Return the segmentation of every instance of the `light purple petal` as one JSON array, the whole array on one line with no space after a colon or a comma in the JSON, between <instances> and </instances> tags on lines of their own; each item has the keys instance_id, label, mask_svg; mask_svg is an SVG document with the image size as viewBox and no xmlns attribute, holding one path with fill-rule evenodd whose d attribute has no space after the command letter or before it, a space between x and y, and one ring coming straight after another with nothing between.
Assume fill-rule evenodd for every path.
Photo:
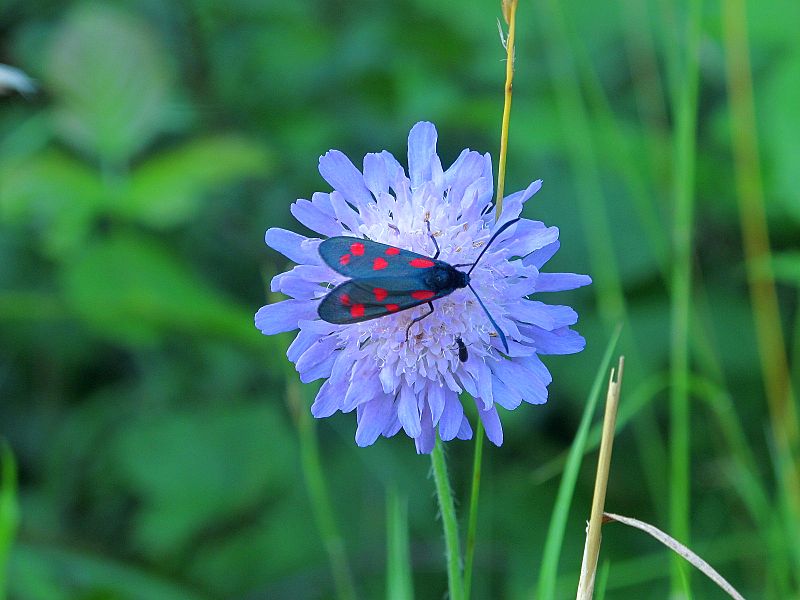
<instances>
[{"instance_id":1,"label":"light purple petal","mask_svg":"<svg viewBox=\"0 0 800 600\"><path fill-rule=\"evenodd\" d=\"M363 177L366 186L370 191L376 199L380 194L389 190L391 183L389 177L386 163L382 154L376 153L369 153L364 157L363 166Z\"/></svg>"},{"instance_id":2,"label":"light purple petal","mask_svg":"<svg viewBox=\"0 0 800 600\"><path fill-rule=\"evenodd\" d=\"M344 154L337 150L331 150L319 159L319 171L323 178L336 190L342 194L347 201L355 205L367 204L374 201L371 194L365 184L362 174Z\"/></svg>"},{"instance_id":3,"label":"light purple petal","mask_svg":"<svg viewBox=\"0 0 800 600\"><path fill-rule=\"evenodd\" d=\"M468 440L472 438L473 434L472 429L466 416L462 417L462 422L456 437L462 440Z\"/></svg>"},{"instance_id":4,"label":"light purple petal","mask_svg":"<svg viewBox=\"0 0 800 600\"><path fill-rule=\"evenodd\" d=\"M257 328L266 336L293 330L299 328L299 321L305 319L312 319L317 317L317 302L298 300L287 300L261 307L255 315L254 321Z\"/></svg>"},{"instance_id":5,"label":"light purple petal","mask_svg":"<svg viewBox=\"0 0 800 600\"><path fill-rule=\"evenodd\" d=\"M520 216L523 204L537 192L541 189L542 184L542 180L537 180L532 183L524 190L512 194L504 198L502 215L493 228L495 231L505 223Z\"/></svg>"},{"instance_id":6,"label":"light purple petal","mask_svg":"<svg viewBox=\"0 0 800 600\"><path fill-rule=\"evenodd\" d=\"M385 437L389 438L397 434L402 427L397 416L393 411L391 418L389 422L384 428L381 434Z\"/></svg>"},{"instance_id":7,"label":"light purple petal","mask_svg":"<svg viewBox=\"0 0 800 600\"><path fill-rule=\"evenodd\" d=\"M330 195L332 205L336 215L337 220L352 233L358 234L360 225L362 224L362 220L360 214L353 210L350 205L345 201L345 197L337 191L333 191Z\"/></svg>"},{"instance_id":8,"label":"light purple petal","mask_svg":"<svg viewBox=\"0 0 800 600\"><path fill-rule=\"evenodd\" d=\"M408 436L416 439L421 433L420 412L417 406L417 401L413 390L407 385L401 385L398 404L398 418Z\"/></svg>"},{"instance_id":9,"label":"light purple petal","mask_svg":"<svg viewBox=\"0 0 800 600\"><path fill-rule=\"evenodd\" d=\"M454 438L458 433L464 417L463 407L456 393L447 389L445 396L445 405L438 424L439 430L439 435L443 441L448 441Z\"/></svg>"},{"instance_id":10,"label":"light purple petal","mask_svg":"<svg viewBox=\"0 0 800 600\"><path fill-rule=\"evenodd\" d=\"M359 407L358 424L355 438L356 442L359 447L365 447L373 444L384 429L391 421L394 415L394 408L391 396L384 394L377 398L366 403Z\"/></svg>"},{"instance_id":11,"label":"light purple petal","mask_svg":"<svg viewBox=\"0 0 800 600\"><path fill-rule=\"evenodd\" d=\"M437 132L433 124L428 122L417 122L410 131L408 141L408 157L409 173L412 190L427 181L431 181L432 177L431 169L436 153Z\"/></svg>"},{"instance_id":12,"label":"light purple petal","mask_svg":"<svg viewBox=\"0 0 800 600\"><path fill-rule=\"evenodd\" d=\"M313 344L300 356L295 365L296 369L300 374L300 378L303 383L308 383L317 379L327 377L330 375L333 364L338 356L336 349L339 340L334 336L329 336L320 339L317 343Z\"/></svg>"},{"instance_id":13,"label":"light purple petal","mask_svg":"<svg viewBox=\"0 0 800 600\"><path fill-rule=\"evenodd\" d=\"M308 228L321 234L330 237L336 236L342 233L342 226L337 222L330 203L329 195L324 193L319 192L314 194L311 201L303 199L299 199L290 206L290 210L293 216L302 224Z\"/></svg>"},{"instance_id":14,"label":"light purple petal","mask_svg":"<svg viewBox=\"0 0 800 600\"><path fill-rule=\"evenodd\" d=\"M294 262L300 264L323 264L318 252L318 246L321 240L317 239L310 239L290 231L279 228L271 228L266 231L265 237L265 241L267 245L279 252Z\"/></svg>"},{"instance_id":15,"label":"light purple petal","mask_svg":"<svg viewBox=\"0 0 800 600\"><path fill-rule=\"evenodd\" d=\"M505 384L500 378L493 376L492 380L493 396L494 402L509 410L514 410L522 403L522 396L518 391L507 386Z\"/></svg>"},{"instance_id":16,"label":"light purple petal","mask_svg":"<svg viewBox=\"0 0 800 600\"><path fill-rule=\"evenodd\" d=\"M559 229L556 227L546 227L542 222L525 219L521 219L513 230L513 236L506 236L506 234L501 234L501 240L505 240L510 246L514 255L524 257L556 241L559 235Z\"/></svg>"},{"instance_id":17,"label":"light purple petal","mask_svg":"<svg viewBox=\"0 0 800 600\"><path fill-rule=\"evenodd\" d=\"M492 403L491 372L489 367L483 359L471 353L467 362L463 365L466 371L470 373L475 384L475 393L470 392L473 397L482 401L484 408L488 408Z\"/></svg>"},{"instance_id":18,"label":"light purple petal","mask_svg":"<svg viewBox=\"0 0 800 600\"><path fill-rule=\"evenodd\" d=\"M503 432L498 413L495 406L482 411L479 405L479 416L484 425L485 431L488 439L498 447L502 445L503 441Z\"/></svg>"},{"instance_id":19,"label":"light purple petal","mask_svg":"<svg viewBox=\"0 0 800 600\"><path fill-rule=\"evenodd\" d=\"M531 370L521 363L522 358L513 360L502 360L492 364L491 368L494 376L504 384L508 391L511 403L515 402L517 398L532 404L546 403L547 395L547 382L542 380L542 376L534 370Z\"/></svg>"},{"instance_id":20,"label":"light purple petal","mask_svg":"<svg viewBox=\"0 0 800 600\"><path fill-rule=\"evenodd\" d=\"M291 362L295 362L312 344L318 341L321 337L329 335L341 326L318 320L299 320L300 332L287 350L287 357Z\"/></svg>"},{"instance_id":21,"label":"light purple petal","mask_svg":"<svg viewBox=\"0 0 800 600\"><path fill-rule=\"evenodd\" d=\"M348 412L357 406L366 402L384 393L382 389L380 380L378 378L373 365L366 361L362 361L357 363L352 373L349 386L346 392L343 403L343 412Z\"/></svg>"},{"instance_id":22,"label":"light purple petal","mask_svg":"<svg viewBox=\"0 0 800 600\"><path fill-rule=\"evenodd\" d=\"M270 288L274 292L279 291L284 294L298 300L310 300L321 297L327 290L317 282L310 281L294 276L289 272L277 276L272 280Z\"/></svg>"},{"instance_id":23,"label":"light purple petal","mask_svg":"<svg viewBox=\"0 0 800 600\"><path fill-rule=\"evenodd\" d=\"M436 382L429 384L426 388L428 405L431 407L432 419L434 426L438 423L445 406L445 402L446 388Z\"/></svg>"},{"instance_id":24,"label":"light purple petal","mask_svg":"<svg viewBox=\"0 0 800 600\"><path fill-rule=\"evenodd\" d=\"M336 389L329 379L323 383L311 407L311 413L316 418L324 418L332 415L338 410L341 399L340 390Z\"/></svg>"},{"instance_id":25,"label":"light purple petal","mask_svg":"<svg viewBox=\"0 0 800 600\"><path fill-rule=\"evenodd\" d=\"M533 252L522 260L524 265L532 265L539 269L553 257L560 247L560 241L555 241Z\"/></svg>"},{"instance_id":26,"label":"light purple petal","mask_svg":"<svg viewBox=\"0 0 800 600\"><path fill-rule=\"evenodd\" d=\"M423 409L421 420L421 433L415 440L416 450L418 454L429 454L433 449L435 442L435 432L432 422L430 410L427 403Z\"/></svg>"},{"instance_id":27,"label":"light purple petal","mask_svg":"<svg viewBox=\"0 0 800 600\"><path fill-rule=\"evenodd\" d=\"M555 329L555 323L554 318L549 309L549 305L536 301L524 300L517 304L512 312L514 319L520 322L533 324L548 330Z\"/></svg>"},{"instance_id":28,"label":"light purple petal","mask_svg":"<svg viewBox=\"0 0 800 600\"><path fill-rule=\"evenodd\" d=\"M537 292L553 292L570 290L591 284L593 280L587 275L576 274L568 273L540 273L537 280L536 289Z\"/></svg>"},{"instance_id":29,"label":"light purple petal","mask_svg":"<svg viewBox=\"0 0 800 600\"><path fill-rule=\"evenodd\" d=\"M537 327L532 327L523 326L520 329L524 336L531 339L538 353L554 355L578 353L583 350L585 346L585 339L577 332L567 327L558 328L552 331L548 331Z\"/></svg>"}]
</instances>

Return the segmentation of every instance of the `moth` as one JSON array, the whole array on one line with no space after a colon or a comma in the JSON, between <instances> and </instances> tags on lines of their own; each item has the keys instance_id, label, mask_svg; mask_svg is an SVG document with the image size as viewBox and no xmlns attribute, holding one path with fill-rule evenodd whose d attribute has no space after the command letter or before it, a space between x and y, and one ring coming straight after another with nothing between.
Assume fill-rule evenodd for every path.
<instances>
[{"instance_id":1,"label":"moth","mask_svg":"<svg viewBox=\"0 0 800 600\"><path fill-rule=\"evenodd\" d=\"M328 238L319 244L319 255L329 267L350 279L340 284L323 297L318 307L318 315L325 321L335 324L350 324L383 317L428 303L428 311L414 318L406 328L406 340L412 326L432 314L435 309L433 302L450 294L456 290L468 287L475 296L501 341L506 352L510 352L506 338L470 282L470 274L498 235L521 219L517 218L506 223L495 232L473 263L452 265L438 259L440 251L436 238L431 235L437 253L430 257L397 247L362 238L339 236ZM468 355L463 341L459 338L457 342L460 361L466 362ZM470 267L468 271L461 271L456 267Z\"/></svg>"}]
</instances>

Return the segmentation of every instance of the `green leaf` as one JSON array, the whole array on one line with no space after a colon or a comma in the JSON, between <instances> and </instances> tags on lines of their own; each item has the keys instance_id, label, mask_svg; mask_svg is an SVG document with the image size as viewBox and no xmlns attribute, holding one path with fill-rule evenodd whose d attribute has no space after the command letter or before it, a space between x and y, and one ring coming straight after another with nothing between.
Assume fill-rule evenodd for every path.
<instances>
[{"instance_id":1,"label":"green leaf","mask_svg":"<svg viewBox=\"0 0 800 600\"><path fill-rule=\"evenodd\" d=\"M143 236L120 235L94 243L86 248L82 255L65 267L63 283L66 300L83 320L103 336L132 345L157 342L163 332L191 333L200 336L218 336L258 347L262 337L254 330L251 312L241 308L211 288L155 241Z\"/></svg>"},{"instance_id":2,"label":"green leaf","mask_svg":"<svg viewBox=\"0 0 800 600\"><path fill-rule=\"evenodd\" d=\"M784 283L800 287L800 251L794 251L777 254L772 255L772 267L775 279Z\"/></svg>"},{"instance_id":3,"label":"green leaf","mask_svg":"<svg viewBox=\"0 0 800 600\"><path fill-rule=\"evenodd\" d=\"M10 589L13 598L28 600L73 600L78 599L151 600L208 600L206 596L169 581L162 575L148 572L140 567L119 562L109 558L73 549L61 549L33 544L19 544L12 555Z\"/></svg>"},{"instance_id":4,"label":"green leaf","mask_svg":"<svg viewBox=\"0 0 800 600\"><path fill-rule=\"evenodd\" d=\"M232 136L220 136L188 142L177 148L162 153L139 166L131 176L129 196L117 209L147 225L158 227L169 226L184 222L194 216L202 198L210 189L247 177L266 174L271 165L271 157L263 146L245 138Z\"/></svg>"},{"instance_id":5,"label":"green leaf","mask_svg":"<svg viewBox=\"0 0 800 600\"><path fill-rule=\"evenodd\" d=\"M73 11L55 34L50 50L49 65L45 72L46 82L56 101L55 122L59 132L66 142L111 164L124 164L169 125L172 78L164 50L153 36L152 29L130 15L103 4L92 4Z\"/></svg>"},{"instance_id":6,"label":"green leaf","mask_svg":"<svg viewBox=\"0 0 800 600\"><path fill-rule=\"evenodd\" d=\"M124 479L124 486L139 497L141 505L135 520L133 537L147 554L164 557L179 551L212 524L252 517L265 500L281 496L293 483L295 458L289 450L293 445L290 427L274 406L263 405L223 406L219 409L156 415L131 427L118 436L111 449L118 465L118 476Z\"/></svg>"},{"instance_id":7,"label":"green leaf","mask_svg":"<svg viewBox=\"0 0 800 600\"><path fill-rule=\"evenodd\" d=\"M0 168L0 178L4 184L0 186L0 219L12 221L20 221L31 227L40 237L45 253L59 260L69 254L84 242L93 219L102 208L107 193L98 173L88 168L83 164L61 152L52 150L20 163Z\"/></svg>"}]
</instances>

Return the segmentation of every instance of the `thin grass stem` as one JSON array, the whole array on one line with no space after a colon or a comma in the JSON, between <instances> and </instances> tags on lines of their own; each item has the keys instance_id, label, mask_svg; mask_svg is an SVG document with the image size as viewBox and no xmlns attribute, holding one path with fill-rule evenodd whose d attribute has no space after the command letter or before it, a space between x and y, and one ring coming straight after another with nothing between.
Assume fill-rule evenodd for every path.
<instances>
[{"instance_id":1,"label":"thin grass stem","mask_svg":"<svg viewBox=\"0 0 800 600\"><path fill-rule=\"evenodd\" d=\"M609 378L605 413L603 421L603 433L600 448L590 519L587 534L586 546L577 593L577 600L591 600L593 595L596 571L600 548L602 522L615 432L617 412L624 367L624 357L620 357L616 373L612 370Z\"/></svg>"},{"instance_id":2,"label":"thin grass stem","mask_svg":"<svg viewBox=\"0 0 800 600\"><path fill-rule=\"evenodd\" d=\"M794 561L795 578L800 585L800 544L795 543L800 536L800 426L791 381L773 271L758 148L758 139L747 32L746 5L740 0L723 1L722 19L726 61L726 75L732 122L736 124L731 129L738 203L747 275L749 285L761 367L766 393L772 433L775 439L776 461L783 505L787 512L788 538Z\"/></svg>"},{"instance_id":3,"label":"thin grass stem","mask_svg":"<svg viewBox=\"0 0 800 600\"><path fill-rule=\"evenodd\" d=\"M698 59L702 0L690 0L686 24L687 46L682 82L678 93L673 98L677 124L674 139L673 216L672 237L673 260L671 280L670 397L670 533L685 544L690 542L690 490L689 349L689 342L694 215L694 194L696 147L695 143L699 79L699 63ZM683 561L674 555L671 559L671 589L673 595L691 594L691 582Z\"/></svg>"},{"instance_id":4,"label":"thin grass stem","mask_svg":"<svg viewBox=\"0 0 800 600\"><path fill-rule=\"evenodd\" d=\"M337 598L341 600L355 600L357 596L343 542L334 518L334 513L325 481L323 475L315 426L309 411L302 408L301 393L300 386L294 378L287 378L287 398L296 418L299 436L301 459L301 466L313 511L329 561Z\"/></svg>"},{"instance_id":5,"label":"thin grass stem","mask_svg":"<svg viewBox=\"0 0 800 600\"><path fill-rule=\"evenodd\" d=\"M433 471L440 511L444 532L446 551L449 596L450 600L464 600L464 589L461 570L461 557L458 527L453 498L449 481L444 453L441 440L437 439L434 446L431 456Z\"/></svg>"},{"instance_id":6,"label":"thin grass stem","mask_svg":"<svg viewBox=\"0 0 800 600\"><path fill-rule=\"evenodd\" d=\"M513 87L512 83L514 71L514 54L517 0L504 0L503 5L504 16L508 25L508 35L505 41L506 53L506 76L504 90L504 104L501 128L501 140L498 167L497 198L496 203L496 217L499 219L501 213L504 194L504 183L506 167L509 125Z\"/></svg>"},{"instance_id":7,"label":"thin grass stem","mask_svg":"<svg viewBox=\"0 0 800 600\"><path fill-rule=\"evenodd\" d=\"M539 573L539 579L536 592L531 595L539 600L550 600L555 597L559 560L571 503L591 424L602 386L621 332L621 326L617 328L610 338L589 393L575 438L572 444L557 495L544 546L542 562Z\"/></svg>"}]
</instances>

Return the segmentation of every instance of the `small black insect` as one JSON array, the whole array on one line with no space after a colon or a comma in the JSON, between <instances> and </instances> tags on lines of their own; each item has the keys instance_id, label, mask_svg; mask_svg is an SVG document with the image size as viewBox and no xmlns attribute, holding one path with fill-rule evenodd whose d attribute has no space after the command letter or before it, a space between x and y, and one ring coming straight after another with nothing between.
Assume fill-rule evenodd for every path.
<instances>
[{"instance_id":1,"label":"small black insect","mask_svg":"<svg viewBox=\"0 0 800 600\"><path fill-rule=\"evenodd\" d=\"M456 339L456 343L458 347L458 355L460 362L465 363L468 359L468 351L466 346L460 337Z\"/></svg>"}]
</instances>

